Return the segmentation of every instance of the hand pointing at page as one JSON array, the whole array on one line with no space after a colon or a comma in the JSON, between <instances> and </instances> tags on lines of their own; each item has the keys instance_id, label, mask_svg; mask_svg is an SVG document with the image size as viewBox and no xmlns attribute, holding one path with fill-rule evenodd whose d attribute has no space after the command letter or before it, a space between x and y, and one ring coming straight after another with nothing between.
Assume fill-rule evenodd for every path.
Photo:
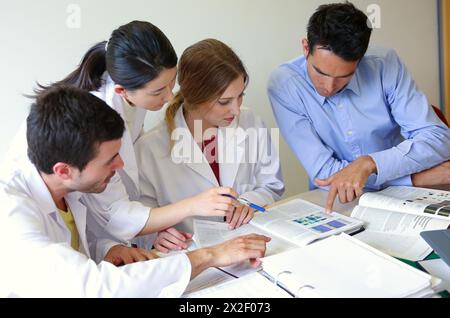
<instances>
[{"instance_id":1,"label":"hand pointing at page","mask_svg":"<svg viewBox=\"0 0 450 318\"><path fill-rule=\"evenodd\" d=\"M329 186L329 192L326 203L325 208L326 213L330 213L332 212L334 201L338 195L341 203L348 203L360 197L363 193L363 189L369 177L372 173L376 173L376 164L370 156L364 156L359 158L340 171L325 180L316 179L315 181L316 185L323 187Z\"/></svg>"}]
</instances>

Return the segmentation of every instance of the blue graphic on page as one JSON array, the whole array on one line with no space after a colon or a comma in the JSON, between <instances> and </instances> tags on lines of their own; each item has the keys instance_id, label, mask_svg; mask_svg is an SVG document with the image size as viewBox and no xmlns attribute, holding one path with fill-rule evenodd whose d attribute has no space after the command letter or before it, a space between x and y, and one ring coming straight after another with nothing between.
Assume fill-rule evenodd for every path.
<instances>
[{"instance_id":1,"label":"blue graphic on page","mask_svg":"<svg viewBox=\"0 0 450 318\"><path fill-rule=\"evenodd\" d=\"M317 232L321 233L325 233L332 230L343 227L348 224L342 220L337 220L333 219L327 222L331 217L323 213L314 213L316 214L311 214L301 218L293 220L295 222L311 229Z\"/></svg>"}]
</instances>

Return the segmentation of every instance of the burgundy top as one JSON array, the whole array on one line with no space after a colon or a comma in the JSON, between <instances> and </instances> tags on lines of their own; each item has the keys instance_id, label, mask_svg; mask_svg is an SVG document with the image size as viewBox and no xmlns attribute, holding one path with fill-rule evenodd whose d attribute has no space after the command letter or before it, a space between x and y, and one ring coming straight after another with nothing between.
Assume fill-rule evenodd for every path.
<instances>
[{"instance_id":1,"label":"burgundy top","mask_svg":"<svg viewBox=\"0 0 450 318\"><path fill-rule=\"evenodd\" d=\"M218 153L217 155L216 148L217 144L215 141L216 136L213 136L212 138L208 140L204 140L202 146L202 151L210 166L220 186L220 180L219 165L217 161Z\"/></svg>"}]
</instances>

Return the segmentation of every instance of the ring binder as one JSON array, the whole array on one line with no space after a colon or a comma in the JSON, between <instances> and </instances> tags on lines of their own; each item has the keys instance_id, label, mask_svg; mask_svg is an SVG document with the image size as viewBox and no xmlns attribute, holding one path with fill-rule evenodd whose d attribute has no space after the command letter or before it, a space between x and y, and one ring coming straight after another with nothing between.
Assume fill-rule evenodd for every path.
<instances>
[{"instance_id":1,"label":"ring binder","mask_svg":"<svg viewBox=\"0 0 450 318\"><path fill-rule=\"evenodd\" d=\"M311 285L307 284L304 285L299 287L295 296L297 298L299 298L300 291L304 288L307 288L314 289L316 288Z\"/></svg>"},{"instance_id":2,"label":"ring binder","mask_svg":"<svg viewBox=\"0 0 450 318\"><path fill-rule=\"evenodd\" d=\"M294 274L290 271L286 270L284 271L282 271L277 274L274 280L274 284L280 287L289 293L292 297L299 298L300 291L305 288L308 288L312 290L316 288L315 287L309 284L304 284L298 287L296 294L288 290L288 289L280 280L280 276L284 274Z\"/></svg>"},{"instance_id":3,"label":"ring binder","mask_svg":"<svg viewBox=\"0 0 450 318\"><path fill-rule=\"evenodd\" d=\"M274 283L276 285L280 285L279 282L279 277L283 274L292 274L292 272L290 271L281 271L276 277Z\"/></svg>"},{"instance_id":4,"label":"ring binder","mask_svg":"<svg viewBox=\"0 0 450 318\"><path fill-rule=\"evenodd\" d=\"M262 260L264 271L276 279L279 286L295 298L332 298L336 297L351 298L373 298L420 297L429 296L434 294L432 277L405 264L346 234L342 234L338 236L332 236L302 248L293 249L283 253L266 257ZM372 286L366 285L369 274L367 270L375 267L380 275L376 285ZM334 259L333 263L329 262L330 258ZM347 284L342 284L343 280Z\"/></svg>"}]
</instances>

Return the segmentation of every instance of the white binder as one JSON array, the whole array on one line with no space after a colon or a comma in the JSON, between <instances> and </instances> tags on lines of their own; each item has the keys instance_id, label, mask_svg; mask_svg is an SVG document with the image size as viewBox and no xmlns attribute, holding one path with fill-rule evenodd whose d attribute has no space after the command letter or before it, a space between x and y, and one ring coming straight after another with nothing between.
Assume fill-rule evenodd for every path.
<instances>
[{"instance_id":1,"label":"white binder","mask_svg":"<svg viewBox=\"0 0 450 318\"><path fill-rule=\"evenodd\" d=\"M345 234L333 236L307 246L264 258L262 260L262 267L267 276L271 277L272 281L289 292L296 297L348 297L352 298L393 297L420 297L433 295L432 284L432 277L379 251L356 239Z\"/></svg>"}]
</instances>

